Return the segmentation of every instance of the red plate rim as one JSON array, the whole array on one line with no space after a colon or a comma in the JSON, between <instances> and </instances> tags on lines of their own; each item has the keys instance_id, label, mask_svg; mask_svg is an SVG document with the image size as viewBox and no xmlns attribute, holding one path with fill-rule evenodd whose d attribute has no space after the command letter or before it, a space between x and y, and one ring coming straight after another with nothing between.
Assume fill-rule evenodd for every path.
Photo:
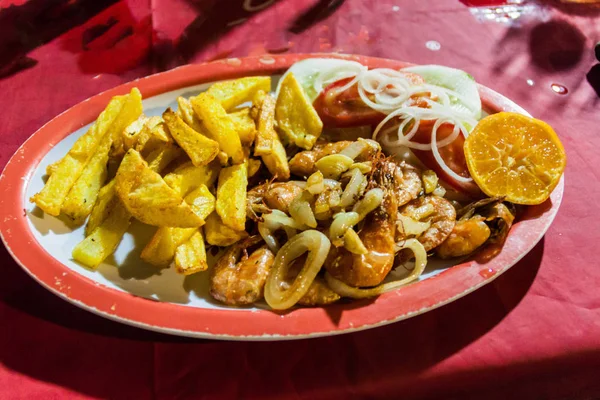
<instances>
[{"instance_id":1,"label":"red plate rim","mask_svg":"<svg viewBox=\"0 0 600 400\"><path fill-rule=\"evenodd\" d=\"M94 96L74 106L51 120L26 140L9 161L0 177L0 236L10 254L26 272L48 290L75 305L106 318L145 329L182 336L236 340L282 340L333 335L373 328L418 315L453 301L490 282L517 262L538 243L554 219L562 199L564 188L564 177L545 204L528 208L523 219L514 225L500 254L486 263L481 258L456 265L431 278L382 295L375 299L335 304L321 308L301 308L286 312L206 309L153 301L107 287L75 273L49 254L35 239L29 227L23 203L24 195L32 175L45 155L54 145L79 128L93 121L113 96L127 93L132 87L137 86L145 98L173 90L203 83L252 75L272 75L280 73L299 60L312 57L342 58L357 61L372 68L377 67L401 68L412 64L400 61L355 55L317 54L273 55L228 59L202 64L188 65L132 81ZM493 111L506 111L527 112L506 97L480 85L480 92L484 106Z\"/></svg>"}]
</instances>

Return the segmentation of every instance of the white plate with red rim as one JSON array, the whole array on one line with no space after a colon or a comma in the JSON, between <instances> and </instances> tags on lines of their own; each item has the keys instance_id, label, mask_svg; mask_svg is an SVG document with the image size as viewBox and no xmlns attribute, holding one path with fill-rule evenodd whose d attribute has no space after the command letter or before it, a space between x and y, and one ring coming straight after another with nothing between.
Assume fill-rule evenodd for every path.
<instances>
[{"instance_id":1,"label":"white plate with red rim","mask_svg":"<svg viewBox=\"0 0 600 400\"><path fill-rule=\"evenodd\" d=\"M411 64L399 61L361 56L348 56L324 54L298 54L265 56L223 60L205 64L188 65L133 81L87 99L56 117L32 135L17 151L7 164L0 178L0 236L11 255L26 272L47 289L73 304L109 319L146 329L170 334L193 337L238 340L282 340L326 336L368 329L408 318L434 309L457 299L490 282L516 263L540 241L555 217L563 197L564 179L558 185L548 201L538 206L529 206L512 229L500 253L490 260L486 260L486 251L469 260L454 265L437 263L430 266L418 282L369 300L343 301L326 307L297 308L283 312L273 312L266 307L232 308L217 303L209 296L207 272L184 277L169 269L160 270L141 261L138 254L155 229L135 222L115 253L96 270L90 270L71 260L71 250L83 237L83 228L72 229L60 219L45 214L28 201L29 197L41 189L46 166L62 157L104 108L112 96L125 94L135 85L143 95L146 115L160 115L165 108L176 106L176 96L196 94L216 81L254 75L271 75L275 86L279 76L296 61L311 57L334 57L355 60L369 67L401 68ZM507 98L483 86L479 86L484 109L489 112L512 111L527 114L523 109Z\"/></svg>"}]
</instances>

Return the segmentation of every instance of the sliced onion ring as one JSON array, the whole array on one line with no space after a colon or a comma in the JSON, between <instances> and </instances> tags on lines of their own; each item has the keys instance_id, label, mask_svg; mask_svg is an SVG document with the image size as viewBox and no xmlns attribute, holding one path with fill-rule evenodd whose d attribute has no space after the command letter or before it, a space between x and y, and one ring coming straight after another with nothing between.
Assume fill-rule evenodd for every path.
<instances>
[{"instance_id":1,"label":"sliced onion ring","mask_svg":"<svg viewBox=\"0 0 600 400\"><path fill-rule=\"evenodd\" d=\"M270 307L277 310L287 309L295 305L306 293L319 272L327 257L331 245L329 239L322 233L316 230L306 230L293 237L281 248L277 254L272 268L267 278L265 286L265 300ZM288 272L290 264L305 252L308 252L307 259L302 269L288 289L283 290L282 285Z\"/></svg>"},{"instance_id":2,"label":"sliced onion ring","mask_svg":"<svg viewBox=\"0 0 600 400\"><path fill-rule=\"evenodd\" d=\"M394 289L398 288L416 280L423 272L427 263L427 254L422 244L417 239L408 239L402 243L398 250L409 249L413 252L416 260L415 266L410 275L400 280L383 284L373 288L363 289L350 286L343 282L335 278L328 273L325 274L326 281L331 290L344 297L348 297L357 299L373 297Z\"/></svg>"}]
</instances>

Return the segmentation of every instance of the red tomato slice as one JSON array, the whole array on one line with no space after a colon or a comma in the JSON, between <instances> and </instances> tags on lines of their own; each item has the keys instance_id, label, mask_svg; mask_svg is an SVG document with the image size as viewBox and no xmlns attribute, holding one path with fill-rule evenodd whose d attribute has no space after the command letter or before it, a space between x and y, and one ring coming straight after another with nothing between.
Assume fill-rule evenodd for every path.
<instances>
[{"instance_id":1,"label":"red tomato slice","mask_svg":"<svg viewBox=\"0 0 600 400\"><path fill-rule=\"evenodd\" d=\"M314 106L325 126L332 127L347 127L371 125L375 126L381 122L385 117L385 115L371 108L363 102L358 91L358 85L356 84L342 91L341 89L349 83L353 78L345 78L328 85L320 94L314 102ZM424 81L421 76L413 73L402 73L415 85L421 85ZM420 105L419 98L415 99L415 105Z\"/></svg>"},{"instance_id":2,"label":"red tomato slice","mask_svg":"<svg viewBox=\"0 0 600 400\"><path fill-rule=\"evenodd\" d=\"M384 119L385 115L371 108L363 102L358 92L358 88L356 84L344 90L340 90L353 79L347 78L335 82L327 86L314 102L314 107L326 127L348 127L369 125L374 126L378 124ZM450 176L440 167L431 151L415 150L411 150L426 167L435 171L440 178L456 190L470 197L478 198L483 194L474 182L464 183L458 181ZM439 149L440 155L450 169L461 176L470 177L466 163L463 149L464 137L461 135L451 144ZM431 143L431 133L435 120L421 121L419 130L412 140L416 142L427 144ZM453 125L445 124L438 129L437 136L438 141L447 137L453 132ZM422 97L418 96L412 99L412 106L428 107L427 103L423 101ZM413 84L418 85L423 83L423 79L415 74L406 74Z\"/></svg>"},{"instance_id":3,"label":"red tomato slice","mask_svg":"<svg viewBox=\"0 0 600 400\"><path fill-rule=\"evenodd\" d=\"M458 191L470 197L477 198L482 196L482 193L478 186L472 181L467 183L459 182L444 171L437 162L431 150L426 151L422 150L411 149L413 153L426 167L436 172L438 177ZM451 170L461 176L468 178L470 177L466 162L463 148L465 139L460 134L452 143L439 149L440 156ZM412 141L425 144L431 143L431 133L435 120L425 120L420 122L420 127ZM437 140L439 141L451 135L454 127L452 124L442 124L437 131Z\"/></svg>"},{"instance_id":4,"label":"red tomato slice","mask_svg":"<svg viewBox=\"0 0 600 400\"><path fill-rule=\"evenodd\" d=\"M345 90L340 91L341 88L350 82L353 78L347 78L335 82L327 86L314 102L314 106L325 126L332 127L348 127L370 125L376 125L384 119L385 115L367 106L362 100L358 92L358 88L356 84Z\"/></svg>"}]
</instances>

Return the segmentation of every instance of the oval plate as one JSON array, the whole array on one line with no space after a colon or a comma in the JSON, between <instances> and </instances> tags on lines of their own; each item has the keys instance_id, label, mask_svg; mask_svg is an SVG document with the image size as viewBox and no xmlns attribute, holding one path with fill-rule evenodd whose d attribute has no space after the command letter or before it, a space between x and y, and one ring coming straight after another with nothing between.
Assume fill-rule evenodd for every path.
<instances>
[{"instance_id":1,"label":"oval plate","mask_svg":"<svg viewBox=\"0 0 600 400\"><path fill-rule=\"evenodd\" d=\"M181 94L192 95L206 87L206 83L252 75L279 75L296 61L310 57L334 57L355 60L371 67L401 68L411 64L398 61L367 57L318 54L300 54L229 59L200 65L189 65L140 79L117 87L86 100L56 117L40 129L22 145L7 164L0 178L0 236L11 255L24 270L43 286L60 297L84 309L113 320L138 327L170 334L194 337L239 340L279 340L325 336L373 328L418 315L453 301L490 282L520 260L541 239L557 213L565 186L562 180L548 201L540 206L528 207L519 222L514 225L503 248L497 256L486 262L486 257L492 249L487 249L475 259L447 268L431 268L421 281L370 300L340 303L321 308L300 308L278 313L262 308L232 309L219 305L211 300L206 288L206 274L184 278L169 270L160 270L143 264L137 256L143 244L139 236L150 235L153 231L134 224L132 230L143 231L127 235L113 257L95 271L89 270L70 260L71 249L83 236L83 229L70 230L60 219L45 215L28 202L28 197L42 188L45 166L65 154L74 141L101 112L112 96L124 94L136 85L143 94L145 111L150 115L158 115ZM528 113L510 100L487 88L479 86L484 107L491 112L503 110Z\"/></svg>"}]
</instances>

